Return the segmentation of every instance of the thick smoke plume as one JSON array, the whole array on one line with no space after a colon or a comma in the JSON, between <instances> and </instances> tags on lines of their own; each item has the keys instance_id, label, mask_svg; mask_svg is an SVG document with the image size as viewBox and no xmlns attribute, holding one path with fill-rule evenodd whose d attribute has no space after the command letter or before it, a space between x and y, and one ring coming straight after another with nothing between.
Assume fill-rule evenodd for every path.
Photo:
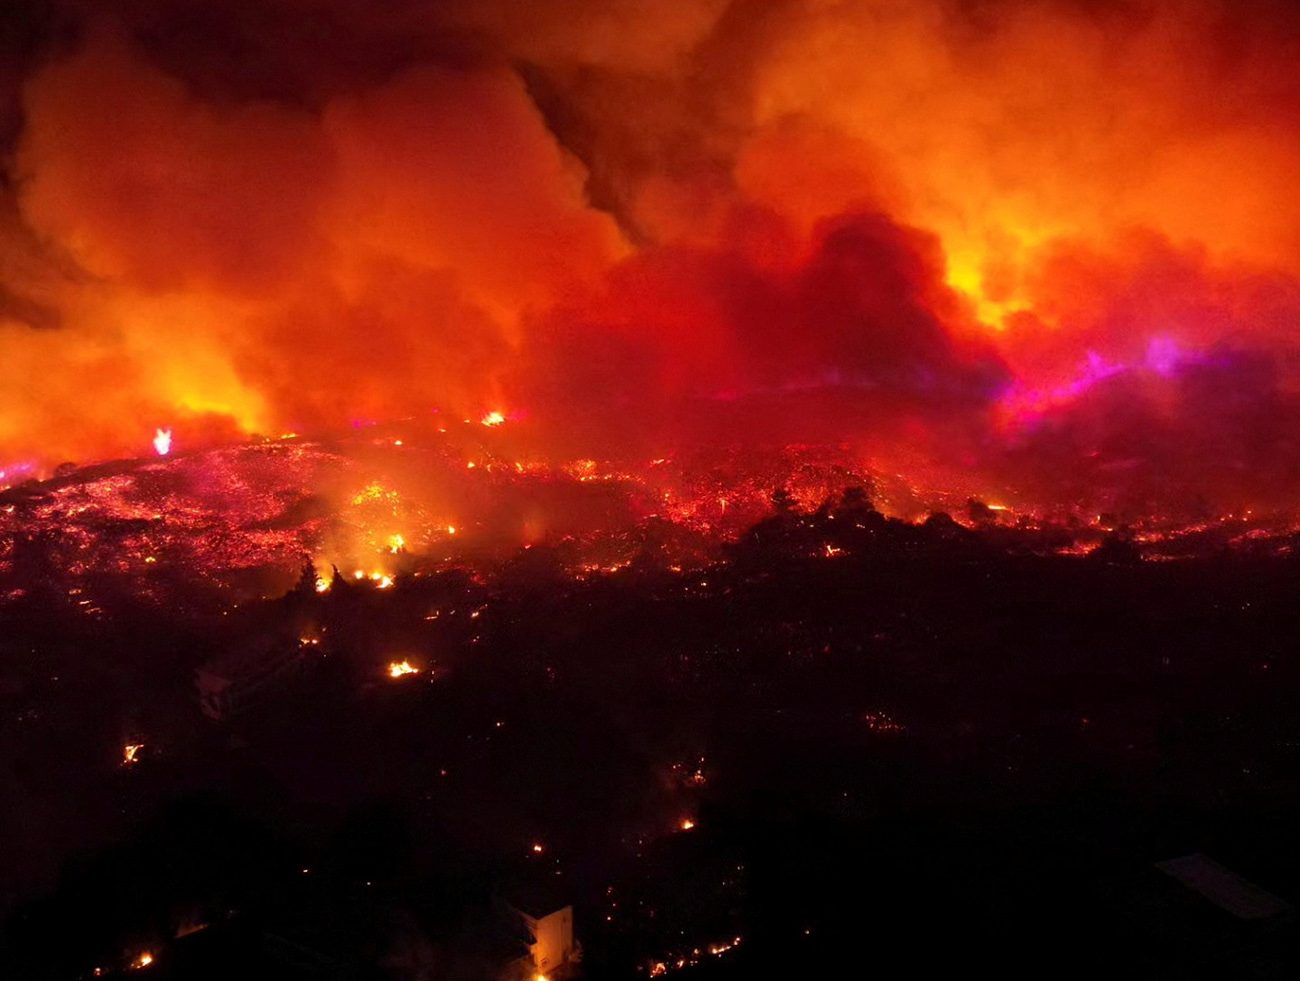
<instances>
[{"instance_id":1,"label":"thick smoke plume","mask_svg":"<svg viewBox=\"0 0 1300 981\"><path fill-rule=\"evenodd\" d=\"M1216 505L1286 504L1300 487L1295 356L1300 277L1300 23L1282 3L951 0L581 0L456 2L35 0L5 6L0 118L6 176L0 197L0 464L141 454L158 427L174 428L178 446L446 412L526 416L541 445L558 451L661 450L691 441L779 440L852 442L872 459L976 474L975 482L1035 501L1101 500L1145 508L1204 499Z\"/></svg>"}]
</instances>

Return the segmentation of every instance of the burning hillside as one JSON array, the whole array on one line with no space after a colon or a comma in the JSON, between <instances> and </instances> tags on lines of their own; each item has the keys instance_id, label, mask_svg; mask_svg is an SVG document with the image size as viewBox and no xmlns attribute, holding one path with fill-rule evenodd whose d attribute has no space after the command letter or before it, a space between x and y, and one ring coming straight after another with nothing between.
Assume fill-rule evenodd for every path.
<instances>
[{"instance_id":1,"label":"burning hillside","mask_svg":"<svg viewBox=\"0 0 1300 981\"><path fill-rule=\"evenodd\" d=\"M718 447L674 458L542 462L515 455L530 440L491 424L466 420L447 424L368 427L322 441L295 437L81 467L65 466L51 480L28 480L0 493L0 588L12 598L42 587L66 596L92 616L114 595L159 603L207 596L220 606L234 599L280 595L313 568L317 590L327 591L337 576L383 590L406 578L456 569L495 580L520 562L576 579L617 573L627 568L676 574L726 561L740 543L757 540L789 552L826 557L922 544L928 534L945 540L949 511L995 547L1024 552L1088 554L1115 530L1153 557L1205 554L1223 547L1289 553L1292 521L1274 512L1213 514L1110 512L990 504L952 491L952 482L928 489L864 466L848 446Z\"/></svg>"},{"instance_id":2,"label":"burning hillside","mask_svg":"<svg viewBox=\"0 0 1300 981\"><path fill-rule=\"evenodd\" d=\"M447 411L457 419L527 420L530 443L515 454L559 471L564 460L680 458L721 445L851 445L854 463L954 493L1014 498L1031 506L1184 515L1291 507L1300 489L1295 323L1300 307L1296 245L1300 20L1282 3L1031 2L744 0L509 3L261 3L32 0L5 12L0 243L0 483L50 473L62 462L130 456L165 434L179 452L239 444L254 434L319 433ZM266 456L270 470L315 466L311 449ZM270 520L250 501L234 521Z\"/></svg>"},{"instance_id":3,"label":"burning hillside","mask_svg":"<svg viewBox=\"0 0 1300 981\"><path fill-rule=\"evenodd\" d=\"M232 587L253 594L282 591L298 577L304 559L314 563L324 590L335 572L386 588L399 576L456 567L488 572L534 545L556 550L573 575L623 567L640 555L663 567L715 558L719 547L770 513L773 486L791 487L791 501L810 509L849 485L872 481L869 473L851 470L843 453L802 448L763 454L710 456L706 469L660 458L639 466L584 458L553 465L511 458L509 441L467 420L447 427L375 427L327 442L288 438L171 456L64 469L50 481L28 481L0 493L0 574L11 573L18 588L49 580L83 588L88 580L128 581L147 596L180 584Z\"/></svg>"},{"instance_id":4,"label":"burning hillside","mask_svg":"<svg viewBox=\"0 0 1300 981\"><path fill-rule=\"evenodd\" d=\"M0 5L0 840L18 843L0 856L0 977L60 980L95 977L722 978L861 974L865 955L937 976L987 962L1003 974L1041 975L1043 945L1112 974L1296 978L1294 827L1300 814L1300 666L1294 642L1300 559L1300 12L1282 0L10 0Z\"/></svg>"}]
</instances>

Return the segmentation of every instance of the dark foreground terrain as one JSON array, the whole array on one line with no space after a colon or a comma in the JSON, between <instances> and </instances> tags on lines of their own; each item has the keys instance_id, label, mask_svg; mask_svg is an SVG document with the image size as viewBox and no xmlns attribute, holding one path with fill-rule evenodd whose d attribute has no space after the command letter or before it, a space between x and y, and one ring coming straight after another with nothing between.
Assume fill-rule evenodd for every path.
<instances>
[{"instance_id":1,"label":"dark foreground terrain","mask_svg":"<svg viewBox=\"0 0 1300 981\"><path fill-rule=\"evenodd\" d=\"M65 979L120 974L159 978L308 977L499 978L508 959L491 927L503 902L573 903L585 977L856 976L902 964L910 974L991 969L1004 976L1293 978L1298 964L1294 903L1300 900L1300 557L1227 551L1156 562L1115 538L1089 556L1036 554L1013 539L935 519L923 527L890 523L862 506L831 515L773 517L706 570L676 573L648 562L576 581L547 546L532 547L490 579L452 572L401 579L389 590L340 580L319 594L310 580L283 598L227 607L201 596L162 608L107 589L93 599L34 581L0 609L0 900L5 916L0 977ZM194 670L257 647L300 646L294 670L222 721L200 713ZM1277 899L1264 916L1237 917L1154 866L1201 852Z\"/></svg>"}]
</instances>

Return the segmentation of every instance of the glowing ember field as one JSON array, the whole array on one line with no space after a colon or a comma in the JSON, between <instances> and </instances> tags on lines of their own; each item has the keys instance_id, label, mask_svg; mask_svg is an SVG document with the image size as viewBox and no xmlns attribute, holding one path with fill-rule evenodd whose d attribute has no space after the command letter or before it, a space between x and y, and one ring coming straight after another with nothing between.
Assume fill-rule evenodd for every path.
<instances>
[{"instance_id":1,"label":"glowing ember field","mask_svg":"<svg viewBox=\"0 0 1300 981\"><path fill-rule=\"evenodd\" d=\"M79 596L89 582L109 582L161 600L173 585L203 585L238 596L279 595L296 581L305 562L316 568L318 590L327 591L335 574L384 590L403 577L460 567L487 576L536 547L576 578L615 573L627 568L679 572L725 560L729 548L760 522L778 513L803 516L810 528L841 511L846 492L905 525L944 511L1007 546L1045 554L1088 554L1115 531L1153 558L1192 555L1223 546L1288 553L1292 528L1284 516L1243 514L1188 518L1063 508L1035 509L921 488L857 462L849 448L794 446L764 451L734 447L641 462L581 460L552 463L516 459L503 433L468 422L445 427L369 427L329 442L296 437L70 469L44 482L31 480L0 493L0 575L19 591L45 579L57 580ZM844 545L831 535L813 548L830 559L845 553ZM97 609L89 595L79 600L90 614Z\"/></svg>"},{"instance_id":2,"label":"glowing ember field","mask_svg":"<svg viewBox=\"0 0 1300 981\"><path fill-rule=\"evenodd\" d=\"M459 566L488 573L532 546L553 551L575 576L617 572L638 558L660 568L681 569L718 559L720 547L772 512L772 492L788 487L793 505L811 510L850 487L876 483L868 470L851 466L847 453L802 448L745 456L733 451L708 458L708 469L689 471L673 460L659 459L638 465L582 459L553 464L513 459L509 448L477 426L459 425L413 438L407 427L371 427L346 439L318 442L297 437L161 458L124 461L68 471L46 482L31 481L2 493L0 532L6 544L1 571L19 580L38 568L72 582L101 577L128 579L147 594L171 580L276 594L294 583L305 560L315 566L323 592L335 573L384 589L401 576ZM897 480L902 504L915 511L921 503Z\"/></svg>"}]
</instances>

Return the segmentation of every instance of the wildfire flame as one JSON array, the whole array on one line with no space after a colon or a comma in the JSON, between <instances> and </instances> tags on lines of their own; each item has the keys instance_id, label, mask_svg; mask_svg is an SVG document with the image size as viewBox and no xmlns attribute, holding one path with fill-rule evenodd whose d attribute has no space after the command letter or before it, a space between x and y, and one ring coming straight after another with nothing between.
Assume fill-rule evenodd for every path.
<instances>
[{"instance_id":1,"label":"wildfire flame","mask_svg":"<svg viewBox=\"0 0 1300 981\"><path fill-rule=\"evenodd\" d=\"M1287 3L959 3L931 0L736 5L694 0L625 0L614 18L598 0L493 5L490 16L416 3L393 21L378 4L328 4L312 37L249 45L251 64L229 58L219 39L246 31L236 2L205 4L214 29L194 35L177 4L115 4L119 30L91 30L93 4L59 4L67 29L35 33L8 86L22 98L8 143L19 180L0 186L0 211L11 216L0 283L9 330L1 373L0 458L31 459L47 475L63 462L138 455L140 418L171 420L189 452L266 434L364 432L417 465L419 440L381 427L416 418L448 439L447 457L485 481L504 471L503 444L516 441L552 461L735 443L858 445L887 472L981 483L1021 505L1075 503L1086 490L1152 514L1152 495L1225 509L1300 501L1300 346L1291 327L1300 315L1300 197L1292 99L1300 84L1294 48L1300 17ZM463 32L495 55L455 72L434 54ZM172 429L157 429L154 452L173 454ZM731 512L740 499L717 487L717 510ZM331 37L357 46L340 58Z\"/></svg>"},{"instance_id":2,"label":"wildfire flame","mask_svg":"<svg viewBox=\"0 0 1300 981\"><path fill-rule=\"evenodd\" d=\"M144 744L126 744L123 750L123 765L132 765L138 762L139 758L138 754L144 748Z\"/></svg>"},{"instance_id":3,"label":"wildfire flame","mask_svg":"<svg viewBox=\"0 0 1300 981\"><path fill-rule=\"evenodd\" d=\"M390 678L397 679L418 673L419 669L412 665L409 660L403 660L392 662L388 665L388 674Z\"/></svg>"}]
</instances>

